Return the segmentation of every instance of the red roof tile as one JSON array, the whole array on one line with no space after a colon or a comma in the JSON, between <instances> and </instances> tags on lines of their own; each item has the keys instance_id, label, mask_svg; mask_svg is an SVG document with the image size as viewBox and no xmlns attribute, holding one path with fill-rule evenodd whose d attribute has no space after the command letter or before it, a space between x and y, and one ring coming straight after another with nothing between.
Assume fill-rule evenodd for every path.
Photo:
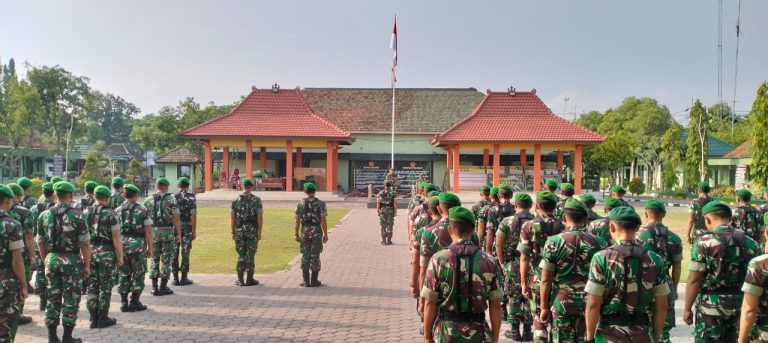
<instances>
[{"instance_id":1,"label":"red roof tile","mask_svg":"<svg viewBox=\"0 0 768 343\"><path fill-rule=\"evenodd\" d=\"M304 100L298 89L282 90L275 92L269 89L255 89L236 107L228 114L209 121L181 132L181 136L187 138L222 137L222 136L251 137L319 138L337 140L346 140L350 138L350 134L324 119L316 115L309 107Z\"/></svg>"},{"instance_id":2,"label":"red roof tile","mask_svg":"<svg viewBox=\"0 0 768 343\"><path fill-rule=\"evenodd\" d=\"M722 157L727 158L744 158L751 157L753 148L751 140L748 140L743 143Z\"/></svg>"},{"instance_id":3,"label":"red roof tile","mask_svg":"<svg viewBox=\"0 0 768 343\"><path fill-rule=\"evenodd\" d=\"M528 92L517 92L513 95L507 92L489 92L471 115L449 128L442 134L437 135L433 142L437 144L471 142L540 142L575 143L587 145L597 144L603 141L603 137L555 115L541 100L534 91Z\"/></svg>"}]
</instances>

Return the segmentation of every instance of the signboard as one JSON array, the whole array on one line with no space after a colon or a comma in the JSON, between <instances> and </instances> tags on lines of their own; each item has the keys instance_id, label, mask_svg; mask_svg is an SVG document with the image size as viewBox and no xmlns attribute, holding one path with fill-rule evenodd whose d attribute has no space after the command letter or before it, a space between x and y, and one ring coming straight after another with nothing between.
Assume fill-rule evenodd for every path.
<instances>
[{"instance_id":1,"label":"signboard","mask_svg":"<svg viewBox=\"0 0 768 343\"><path fill-rule=\"evenodd\" d=\"M735 189L740 189L745 188L746 182L746 166L744 165L740 165L736 167L735 180Z\"/></svg>"},{"instance_id":2,"label":"signboard","mask_svg":"<svg viewBox=\"0 0 768 343\"><path fill-rule=\"evenodd\" d=\"M415 185L420 179L429 182L429 162L421 162L412 161L408 162L395 162L396 169L397 183L398 191L409 192L414 184Z\"/></svg>"},{"instance_id":3,"label":"signboard","mask_svg":"<svg viewBox=\"0 0 768 343\"><path fill-rule=\"evenodd\" d=\"M58 154L54 156L54 170L53 175L56 176L63 176L64 172L64 160L62 155Z\"/></svg>"},{"instance_id":4,"label":"signboard","mask_svg":"<svg viewBox=\"0 0 768 343\"><path fill-rule=\"evenodd\" d=\"M383 162L378 162L370 161L366 163L354 161L353 172L352 189L359 190L367 189L369 184L380 188L386 178L387 170Z\"/></svg>"},{"instance_id":5,"label":"signboard","mask_svg":"<svg viewBox=\"0 0 768 343\"><path fill-rule=\"evenodd\" d=\"M381 189L388 173L389 161L352 161L353 174L352 175L352 189L357 190L362 190L367 189L369 185L373 185L375 191ZM405 192L410 192L412 186L416 184L421 178L426 181L430 181L431 167L431 162L427 161L397 161L395 164L396 186L398 191Z\"/></svg>"}]
</instances>

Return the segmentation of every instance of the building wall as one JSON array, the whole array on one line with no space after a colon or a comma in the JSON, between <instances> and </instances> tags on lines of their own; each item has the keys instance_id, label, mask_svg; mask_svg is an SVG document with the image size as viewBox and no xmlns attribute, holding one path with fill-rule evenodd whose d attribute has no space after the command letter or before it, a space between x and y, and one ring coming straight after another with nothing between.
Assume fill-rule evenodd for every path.
<instances>
[{"instance_id":1,"label":"building wall","mask_svg":"<svg viewBox=\"0 0 768 343\"><path fill-rule=\"evenodd\" d=\"M353 134L355 142L348 146L342 146L339 153L391 154L391 134L373 134L365 133L363 134ZM432 134L408 135L406 134L395 134L395 155L406 154L437 154L444 155L444 150L433 146L428 142L435 137Z\"/></svg>"}]
</instances>

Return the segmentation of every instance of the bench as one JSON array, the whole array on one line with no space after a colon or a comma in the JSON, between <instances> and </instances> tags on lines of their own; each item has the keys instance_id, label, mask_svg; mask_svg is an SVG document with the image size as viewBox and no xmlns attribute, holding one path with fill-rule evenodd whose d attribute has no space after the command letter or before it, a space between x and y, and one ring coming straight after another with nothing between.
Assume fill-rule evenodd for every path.
<instances>
[{"instance_id":1,"label":"bench","mask_svg":"<svg viewBox=\"0 0 768 343\"><path fill-rule=\"evenodd\" d=\"M255 186L257 190L277 190L282 191L285 189L284 182L282 178L268 178L263 180Z\"/></svg>"}]
</instances>

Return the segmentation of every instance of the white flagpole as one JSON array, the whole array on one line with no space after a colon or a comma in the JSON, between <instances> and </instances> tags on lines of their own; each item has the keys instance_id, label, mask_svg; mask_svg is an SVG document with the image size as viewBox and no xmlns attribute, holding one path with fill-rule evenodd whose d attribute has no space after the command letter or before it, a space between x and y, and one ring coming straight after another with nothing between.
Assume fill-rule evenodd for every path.
<instances>
[{"instance_id":1,"label":"white flagpole","mask_svg":"<svg viewBox=\"0 0 768 343\"><path fill-rule=\"evenodd\" d=\"M395 134L395 112L396 108L395 103L396 98L395 91L395 82L393 79L392 86L392 107L391 130L391 169L394 169L394 154L395 148L394 150Z\"/></svg>"},{"instance_id":2,"label":"white flagpole","mask_svg":"<svg viewBox=\"0 0 768 343\"><path fill-rule=\"evenodd\" d=\"M396 91L395 93L396 88L395 83L397 82L395 69L397 65L397 38L396 19L395 15L395 22L393 30L392 40L390 43L390 48L392 48L394 56L393 57L391 80L392 90L392 107L391 130L391 163L390 168L394 170L395 137L395 131Z\"/></svg>"}]
</instances>

